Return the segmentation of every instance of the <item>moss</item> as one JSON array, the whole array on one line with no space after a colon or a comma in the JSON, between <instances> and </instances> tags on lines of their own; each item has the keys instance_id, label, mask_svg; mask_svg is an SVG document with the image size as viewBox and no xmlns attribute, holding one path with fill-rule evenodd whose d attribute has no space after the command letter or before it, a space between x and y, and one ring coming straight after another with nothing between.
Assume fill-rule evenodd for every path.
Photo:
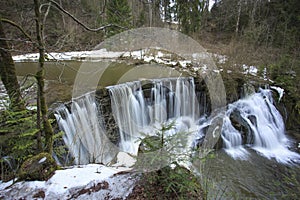
<instances>
[{"instance_id":1,"label":"moss","mask_svg":"<svg viewBox=\"0 0 300 200\"><path fill-rule=\"evenodd\" d=\"M285 94L282 100L282 104L283 103L287 112L288 116L286 123L287 129L292 130L300 130L300 89L299 85L300 81L300 59L295 59L286 55L282 55L279 60L279 61L268 66L270 73L271 79L274 80L274 85L284 88ZM285 116L285 111L281 113Z\"/></svg>"},{"instance_id":2,"label":"moss","mask_svg":"<svg viewBox=\"0 0 300 200\"><path fill-rule=\"evenodd\" d=\"M201 186L197 177L191 172L185 168L180 166L176 163L173 163L176 167L172 169L172 168L168 166L161 169L143 174L140 181L138 183L131 194L126 198L130 200L135 199L203 199L204 195Z\"/></svg>"},{"instance_id":3,"label":"moss","mask_svg":"<svg viewBox=\"0 0 300 200\"><path fill-rule=\"evenodd\" d=\"M37 180L41 181L48 180L54 173L56 169L57 171L57 165L56 163L50 154L46 153L41 153L28 159L23 163L20 169L19 176L20 180Z\"/></svg>"}]
</instances>

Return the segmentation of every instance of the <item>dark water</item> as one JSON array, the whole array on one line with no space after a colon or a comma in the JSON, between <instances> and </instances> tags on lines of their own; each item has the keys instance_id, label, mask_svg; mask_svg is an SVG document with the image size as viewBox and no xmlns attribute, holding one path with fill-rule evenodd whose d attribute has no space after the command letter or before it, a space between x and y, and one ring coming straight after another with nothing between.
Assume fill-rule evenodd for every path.
<instances>
[{"instance_id":1,"label":"dark water","mask_svg":"<svg viewBox=\"0 0 300 200\"><path fill-rule=\"evenodd\" d=\"M208 158L204 161L202 161L195 165L197 170L202 175L202 185L207 193L208 199L299 199L300 195L300 164L295 163L288 165L284 165L279 163L274 160L270 160L258 154L254 151L249 151L251 155L250 155L248 160L235 160L223 151L223 150L219 150L212 158Z\"/></svg>"},{"instance_id":2,"label":"dark water","mask_svg":"<svg viewBox=\"0 0 300 200\"><path fill-rule=\"evenodd\" d=\"M46 80L52 80L60 82L64 82L69 84L73 84L79 69L82 66L83 62L79 61L66 61L62 62L45 62L45 69L46 75L45 73ZM133 66L129 64L124 63L112 63L110 67L107 68L109 75L110 73L109 77L99 84L108 85L112 84L118 80L118 73L124 73L129 70L133 68ZM38 68L38 62L15 62L16 67L18 76L25 76L28 74L35 74ZM101 64L100 60L99 62L84 62L84 67L97 67Z\"/></svg>"},{"instance_id":3,"label":"dark water","mask_svg":"<svg viewBox=\"0 0 300 200\"><path fill-rule=\"evenodd\" d=\"M53 62L46 62L45 64L46 92L48 106L56 102L61 102L70 101L74 93L74 88L82 87L85 90L81 93L86 93L94 89L83 85L97 79L97 86L104 87L121 83L143 79L147 79L167 77L177 77L182 74L171 68L157 64L139 64L134 62L122 61L114 61L102 60L104 61L89 62L75 61ZM18 77L19 76L34 75L38 68L38 62L15 62Z\"/></svg>"}]
</instances>

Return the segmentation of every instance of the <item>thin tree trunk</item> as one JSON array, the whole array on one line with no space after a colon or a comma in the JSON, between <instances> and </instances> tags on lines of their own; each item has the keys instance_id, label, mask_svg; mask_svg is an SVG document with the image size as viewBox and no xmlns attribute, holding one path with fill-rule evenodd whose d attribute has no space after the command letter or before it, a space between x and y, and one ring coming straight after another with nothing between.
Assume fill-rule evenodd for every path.
<instances>
[{"instance_id":1,"label":"thin tree trunk","mask_svg":"<svg viewBox=\"0 0 300 200\"><path fill-rule=\"evenodd\" d=\"M236 24L236 26L235 33L237 37L238 35L240 23L241 9L242 5L240 4L242 4L242 0L239 0L238 3L238 14Z\"/></svg>"},{"instance_id":2,"label":"thin tree trunk","mask_svg":"<svg viewBox=\"0 0 300 200\"><path fill-rule=\"evenodd\" d=\"M0 18L0 69L0 73L1 79L5 87L8 94L10 100L10 104L9 108L14 111L18 111L25 110L25 104L23 100L21 95L20 88L17 78L15 66L11 55L7 41L5 40L6 36L4 32L1 20Z\"/></svg>"},{"instance_id":3,"label":"thin tree trunk","mask_svg":"<svg viewBox=\"0 0 300 200\"><path fill-rule=\"evenodd\" d=\"M148 4L149 8L149 26L152 27L153 14L152 11L152 3L150 3Z\"/></svg>"},{"instance_id":4,"label":"thin tree trunk","mask_svg":"<svg viewBox=\"0 0 300 200\"><path fill-rule=\"evenodd\" d=\"M45 79L45 71L44 67L45 57L45 47L43 37L42 35L43 31L43 24L41 24L42 20L41 15L39 10L40 6L40 0L34 0L35 11L36 31L38 45L40 57L39 55L39 68L37 73L36 76L38 87L38 92L37 105L41 107L40 108L41 118L45 135L45 149L48 153L52 154L53 148L53 130L48 118L47 113L48 115L48 109L46 103L44 87L45 83L44 81ZM40 119L36 119L39 121Z\"/></svg>"}]
</instances>

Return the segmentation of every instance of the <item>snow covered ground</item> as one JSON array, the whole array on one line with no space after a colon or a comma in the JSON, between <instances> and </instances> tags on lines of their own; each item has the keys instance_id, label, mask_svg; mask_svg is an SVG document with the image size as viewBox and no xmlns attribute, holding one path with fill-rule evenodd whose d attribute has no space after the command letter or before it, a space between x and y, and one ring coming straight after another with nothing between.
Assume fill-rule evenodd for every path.
<instances>
[{"instance_id":1,"label":"snow covered ground","mask_svg":"<svg viewBox=\"0 0 300 200\"><path fill-rule=\"evenodd\" d=\"M12 185L12 181L5 183L0 183L0 199L74 199L115 199L117 198L124 199L131 193L137 179L132 173L127 173L131 168L117 167L108 167L97 164L90 164L88 165L80 166L63 170L57 170L53 176L47 181L38 181L18 182Z\"/></svg>"},{"instance_id":2,"label":"snow covered ground","mask_svg":"<svg viewBox=\"0 0 300 200\"><path fill-rule=\"evenodd\" d=\"M84 51L64 52L60 53L54 52L50 53L46 53L46 60L49 61L58 61L77 60L86 60L84 59L88 58L91 60L105 59L116 58L120 57L124 52L110 52L105 50L107 49L99 49L101 50L89 51ZM39 58L39 53L33 53L29 54L26 54L14 56L13 57L14 62L37 62Z\"/></svg>"},{"instance_id":3,"label":"snow covered ground","mask_svg":"<svg viewBox=\"0 0 300 200\"><path fill-rule=\"evenodd\" d=\"M184 69L188 65L192 63L191 61L187 60L176 60L172 59L171 53L167 53L157 48L155 52L152 51L152 49L145 49L127 52L122 52L108 51L104 49L90 51L86 51L64 52L60 53L54 52L50 53L46 53L46 61L68 61L72 60L87 61L98 61L104 59L130 58L135 59L142 60L148 62L154 61L157 63L168 65L176 65L179 63ZM13 57L14 62L37 62L39 58L39 53L32 53L30 54L18 55ZM209 56L213 58L218 63L224 63L228 60L226 56L217 54L205 53L205 55L195 55L198 57L205 57Z\"/></svg>"},{"instance_id":4,"label":"snow covered ground","mask_svg":"<svg viewBox=\"0 0 300 200\"><path fill-rule=\"evenodd\" d=\"M199 67L195 67L191 66L192 62L191 60L185 60L181 58L174 59L171 52L169 53L159 48L154 49L144 49L132 51L122 52L108 51L104 49L89 51L84 51L64 52L60 53L54 52L50 53L46 53L46 61L68 61L72 60L81 61L91 61L96 62L100 60L107 59L129 58L138 60L142 60L146 62L150 62L153 61L157 63L166 65L170 66L174 66L179 64L181 67L186 68L189 66L193 67L194 72L195 71L199 70ZM212 53L204 53L202 54L193 54L193 58L194 57L205 59L208 57L212 58L218 65L224 64L228 61L228 57L225 55L216 54ZM13 57L14 62L37 62L39 58L39 53L32 53L30 54L18 55ZM242 68L245 74L249 74L256 75L258 71L255 66L251 66L243 65ZM201 68L204 73L205 71L205 66ZM220 69L215 72L218 73L224 69Z\"/></svg>"}]
</instances>

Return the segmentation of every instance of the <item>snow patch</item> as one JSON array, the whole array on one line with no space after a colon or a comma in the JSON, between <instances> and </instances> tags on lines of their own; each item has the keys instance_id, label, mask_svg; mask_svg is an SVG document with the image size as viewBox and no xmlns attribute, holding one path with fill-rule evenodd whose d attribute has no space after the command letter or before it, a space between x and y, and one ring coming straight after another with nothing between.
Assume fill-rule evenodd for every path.
<instances>
[{"instance_id":1,"label":"snow patch","mask_svg":"<svg viewBox=\"0 0 300 200\"><path fill-rule=\"evenodd\" d=\"M209 12L210 12L212 8L215 3L215 0L209 0L209 4L208 8Z\"/></svg>"},{"instance_id":2,"label":"snow patch","mask_svg":"<svg viewBox=\"0 0 300 200\"><path fill-rule=\"evenodd\" d=\"M42 157L44 158L40 159L38 163L40 164L46 161L48 159L46 157Z\"/></svg>"},{"instance_id":3,"label":"snow patch","mask_svg":"<svg viewBox=\"0 0 300 200\"><path fill-rule=\"evenodd\" d=\"M281 88L276 86L270 86L270 88L276 90L278 92L279 96L278 102L279 101L282 99L282 98L284 94L284 89Z\"/></svg>"},{"instance_id":4,"label":"snow patch","mask_svg":"<svg viewBox=\"0 0 300 200\"><path fill-rule=\"evenodd\" d=\"M220 64L224 64L228 61L228 57L224 55L219 54L209 53L210 56L213 57L216 62Z\"/></svg>"},{"instance_id":5,"label":"snow patch","mask_svg":"<svg viewBox=\"0 0 300 200\"><path fill-rule=\"evenodd\" d=\"M116 52L108 51L105 49L99 49L101 50L87 51L68 52L56 53L58 52L47 53L45 54L46 60L47 61L54 61L73 60L97 60L102 59L117 58L122 56L125 52ZM13 56L14 63L15 62L37 62L39 58L39 54L37 53L30 53L32 54L28 54Z\"/></svg>"},{"instance_id":6,"label":"snow patch","mask_svg":"<svg viewBox=\"0 0 300 200\"><path fill-rule=\"evenodd\" d=\"M250 74L256 76L258 72L258 70L256 66L248 66L245 64L243 64L242 67L244 71L244 74Z\"/></svg>"},{"instance_id":7,"label":"snow patch","mask_svg":"<svg viewBox=\"0 0 300 200\"><path fill-rule=\"evenodd\" d=\"M154 52L156 53L151 52L151 49L145 49L127 52L120 52L108 51L105 49L101 49L99 50L88 51L68 52L58 53L54 52L50 53L46 53L46 61L65 61L69 60L90 61L98 61L104 59L130 58L135 59L142 60L146 62L150 62L153 61L157 63L175 66L179 63L183 68L188 67L186 66L192 62L188 60L184 60L172 61L171 58L171 54L160 51ZM31 53L33 54L28 54L13 56L14 62L38 62L39 57L39 53ZM194 54L192 58L198 58L199 56L203 57L207 57L207 55ZM156 48L155 50L160 50L160 48Z\"/></svg>"},{"instance_id":8,"label":"snow patch","mask_svg":"<svg viewBox=\"0 0 300 200\"><path fill-rule=\"evenodd\" d=\"M53 176L47 181L42 181L18 182L8 188L13 182L12 181L5 183L0 182L0 192L3 198L14 199L33 199L34 195L41 191L45 192L45 199L68 199L75 195L78 195L78 199L104 199L108 197L112 199L118 198L123 199L127 197L131 192L134 186L136 179L129 173L118 175L116 174L130 170L127 168L121 167L117 168L109 167L97 164L90 164L63 170L57 170ZM105 184L105 187L101 187L98 191L90 189L100 184ZM83 190L89 191L89 192L81 194Z\"/></svg>"},{"instance_id":9,"label":"snow patch","mask_svg":"<svg viewBox=\"0 0 300 200\"><path fill-rule=\"evenodd\" d=\"M118 167L131 167L135 164L136 160L136 159L128 154L129 153L123 152L119 152L117 155L117 162L111 166Z\"/></svg>"}]
</instances>

